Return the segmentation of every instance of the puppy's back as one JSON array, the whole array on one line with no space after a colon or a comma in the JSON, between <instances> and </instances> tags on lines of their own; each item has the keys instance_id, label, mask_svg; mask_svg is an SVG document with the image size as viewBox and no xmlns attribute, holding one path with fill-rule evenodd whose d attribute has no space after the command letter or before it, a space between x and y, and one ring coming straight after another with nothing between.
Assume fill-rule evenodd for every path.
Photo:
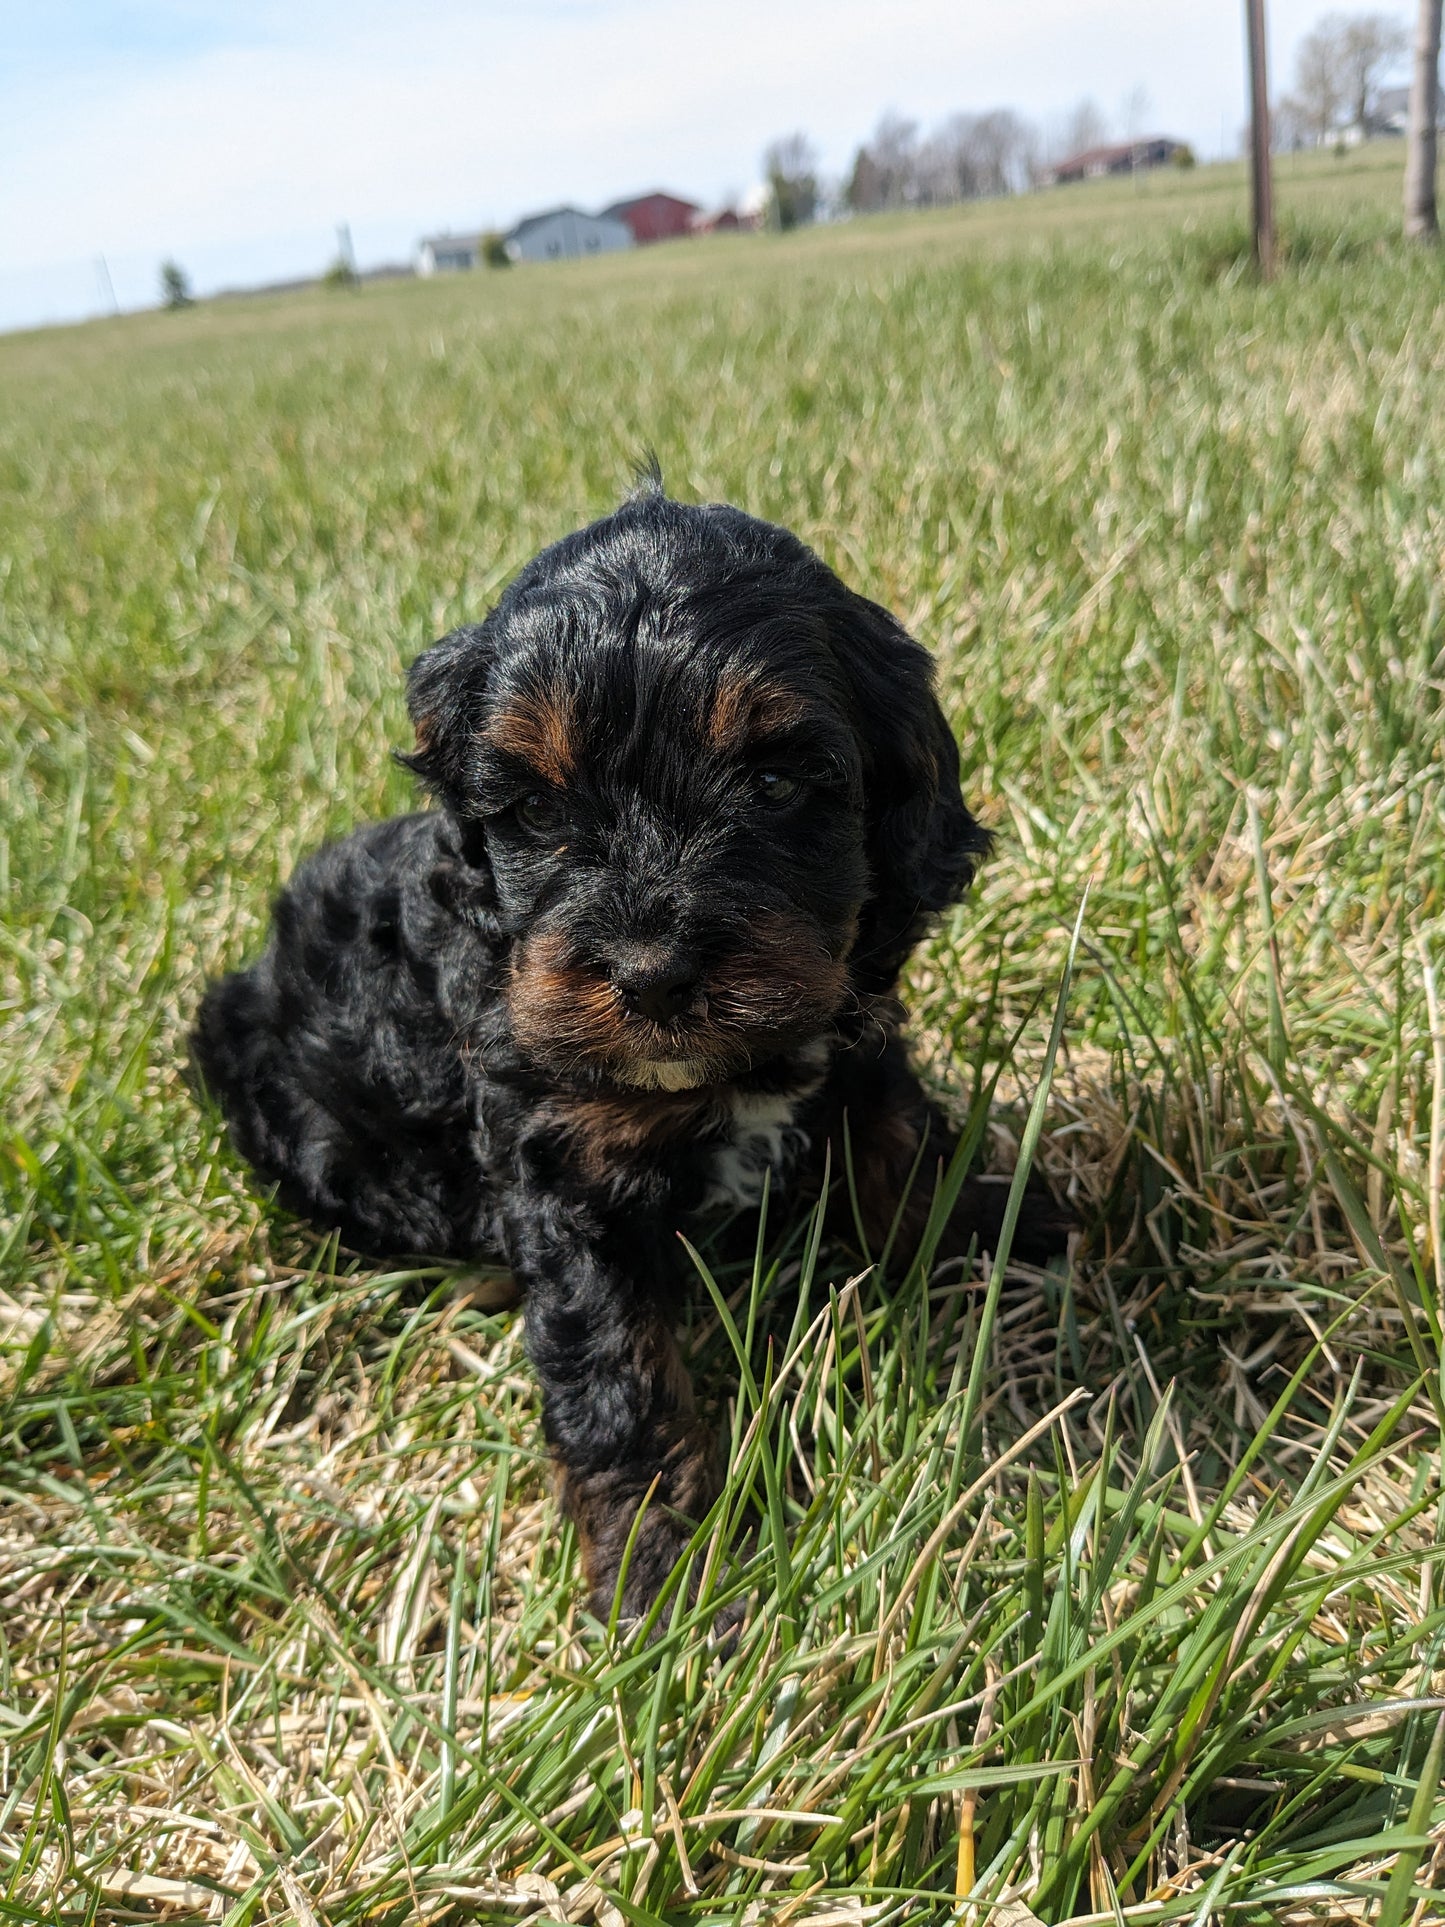
<instances>
[{"instance_id":1,"label":"puppy's back","mask_svg":"<svg viewBox=\"0 0 1445 1927\"><path fill-rule=\"evenodd\" d=\"M191 1037L192 1062L224 1114L235 1148L278 1189L286 1207L341 1231L346 1244L369 1255L468 1255L491 1244L474 1152L461 1036L462 1012L475 1016L490 1000L490 948L457 907L464 872L444 816L426 812L373 825L321 850L302 865L276 901L271 942L257 963L210 986Z\"/></svg>"}]
</instances>

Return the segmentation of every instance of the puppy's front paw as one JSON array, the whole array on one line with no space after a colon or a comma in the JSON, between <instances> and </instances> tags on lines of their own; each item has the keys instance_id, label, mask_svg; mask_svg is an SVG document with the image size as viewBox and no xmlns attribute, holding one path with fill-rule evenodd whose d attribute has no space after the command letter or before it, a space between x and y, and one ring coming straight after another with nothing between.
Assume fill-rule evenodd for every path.
<instances>
[{"instance_id":1,"label":"puppy's front paw","mask_svg":"<svg viewBox=\"0 0 1445 1927\"><path fill-rule=\"evenodd\" d=\"M639 1620L651 1609L695 1535L698 1521L706 1515L716 1490L714 1441L709 1431L690 1421L665 1427L659 1456L583 1473L568 1471L563 1492L567 1510L577 1526L591 1610L606 1624L617 1604L620 1621ZM691 1582L695 1588L700 1574L695 1570Z\"/></svg>"},{"instance_id":2,"label":"puppy's front paw","mask_svg":"<svg viewBox=\"0 0 1445 1927\"><path fill-rule=\"evenodd\" d=\"M621 1626L641 1620L654 1604L686 1550L696 1530L695 1522L658 1503L655 1496L632 1534L636 1511L616 1520L616 1530L606 1532L606 1545L584 1542L584 1563L592 1613L605 1624L609 1621L616 1603Z\"/></svg>"},{"instance_id":3,"label":"puppy's front paw","mask_svg":"<svg viewBox=\"0 0 1445 1927\"><path fill-rule=\"evenodd\" d=\"M626 1633L640 1623L650 1611L694 1538L695 1524L675 1513L653 1520L650 1512L641 1522L624 1575L615 1572L590 1584L589 1606L598 1621L609 1624L618 1595L618 1578L623 1578L617 1617L618 1630ZM713 1614L710 1630L711 1645L724 1658L734 1651L747 1614L747 1599L731 1599ZM696 1604L706 1554L699 1555L687 1579L689 1607ZM672 1617L672 1602L662 1613L651 1637L661 1637Z\"/></svg>"},{"instance_id":4,"label":"puppy's front paw","mask_svg":"<svg viewBox=\"0 0 1445 1927\"><path fill-rule=\"evenodd\" d=\"M1067 1254L1070 1234L1080 1228L1075 1215L1059 1203L1041 1177L1032 1173L1026 1181L1010 1254L1025 1264L1043 1266L1052 1258ZM963 1252L972 1241L979 1252L997 1252L1012 1181L1010 1177L974 1176L964 1182L940 1248L944 1256Z\"/></svg>"}]
</instances>

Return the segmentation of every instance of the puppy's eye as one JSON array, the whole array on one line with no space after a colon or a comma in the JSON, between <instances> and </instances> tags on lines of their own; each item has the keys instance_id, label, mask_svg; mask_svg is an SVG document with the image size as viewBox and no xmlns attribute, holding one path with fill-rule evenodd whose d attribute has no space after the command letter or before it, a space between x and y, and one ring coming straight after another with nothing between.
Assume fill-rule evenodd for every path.
<instances>
[{"instance_id":1,"label":"puppy's eye","mask_svg":"<svg viewBox=\"0 0 1445 1927\"><path fill-rule=\"evenodd\" d=\"M518 800L512 809L513 821L523 830L540 833L555 827L558 817L558 810L555 798L544 792L532 792Z\"/></svg>"},{"instance_id":2,"label":"puppy's eye","mask_svg":"<svg viewBox=\"0 0 1445 1927\"><path fill-rule=\"evenodd\" d=\"M794 803L802 794L803 786L800 780L781 772L764 770L754 776L754 790L759 799L767 806L780 809Z\"/></svg>"}]
</instances>

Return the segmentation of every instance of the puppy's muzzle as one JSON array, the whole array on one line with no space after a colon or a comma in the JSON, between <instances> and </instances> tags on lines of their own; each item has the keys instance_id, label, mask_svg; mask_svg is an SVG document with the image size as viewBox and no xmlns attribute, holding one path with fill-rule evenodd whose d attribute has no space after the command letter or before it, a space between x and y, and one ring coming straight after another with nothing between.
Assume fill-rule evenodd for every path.
<instances>
[{"instance_id":1,"label":"puppy's muzzle","mask_svg":"<svg viewBox=\"0 0 1445 1927\"><path fill-rule=\"evenodd\" d=\"M688 1017L699 1017L705 1013L706 1001L701 982L702 961L691 948L629 943L617 947L606 961L609 978L627 1015L660 1027L669 1027Z\"/></svg>"},{"instance_id":2,"label":"puppy's muzzle","mask_svg":"<svg viewBox=\"0 0 1445 1927\"><path fill-rule=\"evenodd\" d=\"M614 938L602 946L574 944L561 930L542 930L517 943L507 995L516 1039L541 1062L565 1069L591 1066L639 1089L683 1090L733 1076L747 1066L826 1031L847 993L846 942L831 953L816 930L799 918L777 914L755 919L744 939L719 952L705 952L680 932L673 942L656 936Z\"/></svg>"}]
</instances>

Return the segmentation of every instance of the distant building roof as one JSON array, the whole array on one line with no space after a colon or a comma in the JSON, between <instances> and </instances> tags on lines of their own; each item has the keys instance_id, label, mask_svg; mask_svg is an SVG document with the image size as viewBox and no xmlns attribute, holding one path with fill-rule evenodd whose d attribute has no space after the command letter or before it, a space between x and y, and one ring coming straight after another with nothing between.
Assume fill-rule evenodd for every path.
<instances>
[{"instance_id":1,"label":"distant building roof","mask_svg":"<svg viewBox=\"0 0 1445 1927\"><path fill-rule=\"evenodd\" d=\"M1097 145L1056 162L1051 171L1055 180L1076 179L1124 171L1134 166L1156 165L1181 150L1184 144L1170 137L1156 134L1127 141Z\"/></svg>"},{"instance_id":2,"label":"distant building roof","mask_svg":"<svg viewBox=\"0 0 1445 1927\"><path fill-rule=\"evenodd\" d=\"M1137 146L1145 146L1148 142L1118 142L1101 144L1065 158L1056 164L1060 171L1078 169L1086 171L1097 168L1105 168L1121 162L1129 162Z\"/></svg>"},{"instance_id":3,"label":"distant building roof","mask_svg":"<svg viewBox=\"0 0 1445 1927\"><path fill-rule=\"evenodd\" d=\"M569 215L580 220L588 221L596 218L569 204L565 204L522 218L508 232L507 239L513 241L519 240L535 229L560 217Z\"/></svg>"},{"instance_id":4,"label":"distant building roof","mask_svg":"<svg viewBox=\"0 0 1445 1927\"><path fill-rule=\"evenodd\" d=\"M617 201L600 210L603 214L615 218L625 218L630 211L654 202L664 201L693 213L701 211L698 205L685 198L665 190L658 189Z\"/></svg>"}]
</instances>

